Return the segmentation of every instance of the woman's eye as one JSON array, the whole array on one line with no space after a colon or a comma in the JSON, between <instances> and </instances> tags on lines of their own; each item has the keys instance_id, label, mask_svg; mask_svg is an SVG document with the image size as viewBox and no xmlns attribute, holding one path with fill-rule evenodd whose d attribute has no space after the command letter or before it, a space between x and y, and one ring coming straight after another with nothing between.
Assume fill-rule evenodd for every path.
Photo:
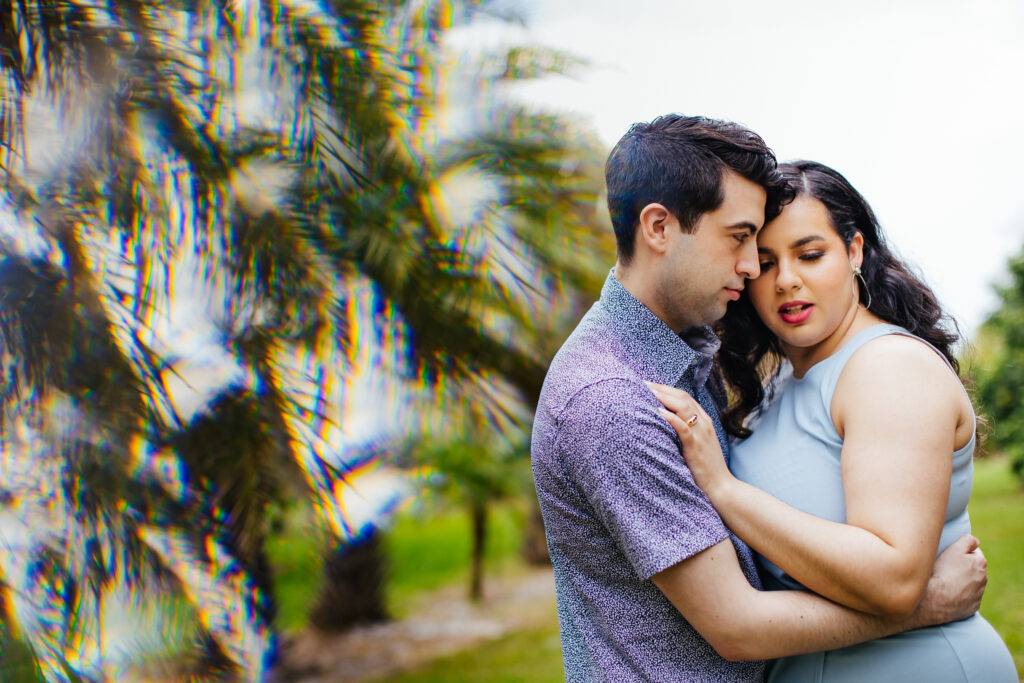
<instances>
[{"instance_id":1,"label":"woman's eye","mask_svg":"<svg viewBox=\"0 0 1024 683\"><path fill-rule=\"evenodd\" d=\"M763 261L759 262L759 268L763 271L769 268L774 265L774 261Z\"/></svg>"},{"instance_id":2,"label":"woman's eye","mask_svg":"<svg viewBox=\"0 0 1024 683\"><path fill-rule=\"evenodd\" d=\"M802 254L799 258L804 261L815 261L821 258L825 254L822 252L812 252L808 253Z\"/></svg>"}]
</instances>

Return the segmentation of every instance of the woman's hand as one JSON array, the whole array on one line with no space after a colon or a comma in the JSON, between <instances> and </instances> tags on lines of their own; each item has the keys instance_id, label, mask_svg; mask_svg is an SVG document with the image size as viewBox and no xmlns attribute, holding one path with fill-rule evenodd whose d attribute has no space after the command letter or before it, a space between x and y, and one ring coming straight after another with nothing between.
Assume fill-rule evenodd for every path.
<instances>
[{"instance_id":1,"label":"woman's hand","mask_svg":"<svg viewBox=\"0 0 1024 683\"><path fill-rule=\"evenodd\" d=\"M683 390L649 382L647 384L664 407L659 411L675 430L679 436L682 446L683 457L697 484L713 500L716 489L734 479L728 469L712 420L698 402Z\"/></svg>"}]
</instances>

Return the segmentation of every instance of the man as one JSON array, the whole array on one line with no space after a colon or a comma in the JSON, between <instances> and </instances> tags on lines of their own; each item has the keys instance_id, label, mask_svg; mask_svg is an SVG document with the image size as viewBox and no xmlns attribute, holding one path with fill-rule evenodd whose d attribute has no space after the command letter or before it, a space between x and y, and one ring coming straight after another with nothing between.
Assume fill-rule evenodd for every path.
<instances>
[{"instance_id":1,"label":"man","mask_svg":"<svg viewBox=\"0 0 1024 683\"><path fill-rule=\"evenodd\" d=\"M600 297L552 361L538 405L532 447L534 476L554 568L566 680L761 681L765 659L841 647L912 628L967 616L977 609L984 586L984 557L972 551L978 542L966 536L941 556L921 608L899 624L851 610L804 591L761 592L750 550L730 533L687 471L673 429L658 415L659 404L644 381L678 386L694 396L714 419L724 452L728 446L717 417L721 386L711 367L718 341L706 325L721 317L749 279L759 274L755 235L777 213L787 191L772 154L758 135L733 123L671 114L631 128L611 152L606 167L608 202L618 246L618 259Z\"/></svg>"}]
</instances>

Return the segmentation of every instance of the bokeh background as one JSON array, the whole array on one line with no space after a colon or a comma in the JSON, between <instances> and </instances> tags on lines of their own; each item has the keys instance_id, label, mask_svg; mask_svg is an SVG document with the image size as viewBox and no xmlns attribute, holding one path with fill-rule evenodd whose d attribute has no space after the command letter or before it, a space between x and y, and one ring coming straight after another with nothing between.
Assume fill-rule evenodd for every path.
<instances>
[{"instance_id":1,"label":"bokeh background","mask_svg":"<svg viewBox=\"0 0 1024 683\"><path fill-rule=\"evenodd\" d=\"M550 571L530 479L528 453L533 408L548 360L594 298L614 259L614 242L602 200L604 158L629 124L673 111L732 119L761 133L781 159L811 158L840 169L872 203L897 250L919 269L963 331L962 362L988 433L970 512L991 566L983 612L999 629L1024 672L1024 419L1018 406L1024 379L1024 218L1020 76L1024 70L1024 7L1009 0L816 3L807 0L698 2L579 0L240 0L53 2L0 0L0 536L0 680L90 681L560 680L562 676Z\"/></svg>"}]
</instances>

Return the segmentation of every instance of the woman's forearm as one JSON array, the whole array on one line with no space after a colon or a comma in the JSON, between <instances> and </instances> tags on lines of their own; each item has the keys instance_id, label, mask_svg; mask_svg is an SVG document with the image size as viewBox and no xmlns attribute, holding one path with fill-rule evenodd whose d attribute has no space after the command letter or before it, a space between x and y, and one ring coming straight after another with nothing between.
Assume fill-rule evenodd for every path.
<instances>
[{"instance_id":1,"label":"woman's forearm","mask_svg":"<svg viewBox=\"0 0 1024 683\"><path fill-rule=\"evenodd\" d=\"M761 490L730 476L708 490L709 497L727 525L745 542L806 587L837 602L859 610L892 618L900 618L913 610L923 593L929 577L934 550L930 556L898 549L870 531L852 525L833 522L799 511Z\"/></svg>"}]
</instances>

